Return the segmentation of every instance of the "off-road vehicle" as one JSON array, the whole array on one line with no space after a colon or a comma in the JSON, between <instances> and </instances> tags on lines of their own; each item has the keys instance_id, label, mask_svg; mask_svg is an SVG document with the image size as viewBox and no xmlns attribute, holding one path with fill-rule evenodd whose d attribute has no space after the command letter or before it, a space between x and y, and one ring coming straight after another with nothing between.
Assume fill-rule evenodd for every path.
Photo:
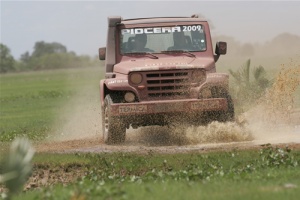
<instances>
[{"instance_id":1,"label":"off-road vehicle","mask_svg":"<svg viewBox=\"0 0 300 200\"><path fill-rule=\"evenodd\" d=\"M217 42L214 55L208 21L197 17L170 17L125 19L118 17L108 17L107 45L103 48L99 48L99 60L105 60L105 79L100 81L100 94L102 114L103 139L106 144L124 143L126 135L126 129L144 126L159 125L163 126L171 124L174 120L191 124L206 124L212 121L228 121L234 119L234 106L228 91L229 75L224 73L217 73L215 64L221 54L226 54L227 48L226 42Z\"/></svg>"}]
</instances>

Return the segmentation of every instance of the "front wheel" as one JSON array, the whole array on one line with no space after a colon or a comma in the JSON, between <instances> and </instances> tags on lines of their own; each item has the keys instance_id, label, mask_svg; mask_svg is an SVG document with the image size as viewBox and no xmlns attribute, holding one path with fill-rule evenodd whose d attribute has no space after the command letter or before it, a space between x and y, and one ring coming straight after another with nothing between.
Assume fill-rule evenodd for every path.
<instances>
[{"instance_id":1,"label":"front wheel","mask_svg":"<svg viewBox=\"0 0 300 200\"><path fill-rule=\"evenodd\" d=\"M118 117L111 116L111 105L113 101L112 100L110 95L107 95L104 100L104 106L102 112L102 125L103 135L103 139L106 144L114 144L123 143L125 142L126 134L126 127L122 120Z\"/></svg>"},{"instance_id":2,"label":"front wheel","mask_svg":"<svg viewBox=\"0 0 300 200\"><path fill-rule=\"evenodd\" d=\"M234 105L230 95L225 93L224 95L223 93L223 98L226 98L227 102L227 110L223 111L213 111L205 113L205 114L203 117L205 124L207 124L213 121L226 122L234 121L234 116L235 114L234 109ZM207 120L204 119L208 118L207 119Z\"/></svg>"},{"instance_id":3,"label":"front wheel","mask_svg":"<svg viewBox=\"0 0 300 200\"><path fill-rule=\"evenodd\" d=\"M234 114L235 116L234 107L233 101L230 95L228 94L226 94L225 97L227 100L227 107L228 107L227 111L224 111L220 113L219 120L220 121L224 122L229 121L234 121Z\"/></svg>"}]
</instances>

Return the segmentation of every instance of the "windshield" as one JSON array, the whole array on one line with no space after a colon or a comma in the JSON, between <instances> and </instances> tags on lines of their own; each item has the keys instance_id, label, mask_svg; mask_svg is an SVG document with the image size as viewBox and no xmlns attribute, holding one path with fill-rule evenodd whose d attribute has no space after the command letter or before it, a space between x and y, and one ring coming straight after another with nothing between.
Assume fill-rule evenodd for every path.
<instances>
[{"instance_id":1,"label":"windshield","mask_svg":"<svg viewBox=\"0 0 300 200\"><path fill-rule=\"evenodd\" d=\"M162 53L166 51L206 51L206 42L204 30L202 25L181 25L183 26L163 27L153 27L141 28L121 29L121 38L121 54L134 53L146 52L155 53Z\"/></svg>"}]
</instances>

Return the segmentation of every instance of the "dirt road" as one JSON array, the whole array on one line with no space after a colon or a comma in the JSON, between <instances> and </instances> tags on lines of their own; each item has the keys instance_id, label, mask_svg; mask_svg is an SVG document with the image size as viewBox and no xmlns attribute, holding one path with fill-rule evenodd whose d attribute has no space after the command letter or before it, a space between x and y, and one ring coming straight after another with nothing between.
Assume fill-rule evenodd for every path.
<instances>
[{"instance_id":1,"label":"dirt road","mask_svg":"<svg viewBox=\"0 0 300 200\"><path fill-rule=\"evenodd\" d=\"M251 149L259 148L263 145L268 143L277 146L288 146L292 148L300 149L300 126L288 127L284 126L269 130L256 130L254 133L244 128L238 128L233 124L221 124L216 123L214 128L218 127L218 130L211 128L213 130L208 130L208 128L199 127L180 129L172 129L165 127L146 127L135 130L131 129L127 131L127 135L126 142L121 145L107 145L103 143L101 134L78 139L58 141L50 141L35 145L37 151L40 152L66 153L77 152L91 152L95 153L126 152L147 153L151 152L160 153L179 153L198 152L221 151L226 151L242 149ZM206 130L206 135L202 132Z\"/></svg>"}]
</instances>

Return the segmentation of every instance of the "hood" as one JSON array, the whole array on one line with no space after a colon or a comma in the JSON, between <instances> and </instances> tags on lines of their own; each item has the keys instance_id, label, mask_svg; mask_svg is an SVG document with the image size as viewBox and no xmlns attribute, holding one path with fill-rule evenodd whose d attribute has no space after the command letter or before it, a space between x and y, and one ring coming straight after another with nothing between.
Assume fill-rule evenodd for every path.
<instances>
[{"instance_id":1,"label":"hood","mask_svg":"<svg viewBox=\"0 0 300 200\"><path fill-rule=\"evenodd\" d=\"M183 57L179 56L181 57L172 57L155 59L147 58L143 59L137 58L139 59L133 59L126 61L121 62L115 65L114 68L114 73L128 74L133 71L147 71L162 70L183 69L198 68L202 68L208 70L209 70L215 67L215 63L213 58L209 57L204 57L199 58L195 57L189 57L185 56Z\"/></svg>"}]
</instances>

